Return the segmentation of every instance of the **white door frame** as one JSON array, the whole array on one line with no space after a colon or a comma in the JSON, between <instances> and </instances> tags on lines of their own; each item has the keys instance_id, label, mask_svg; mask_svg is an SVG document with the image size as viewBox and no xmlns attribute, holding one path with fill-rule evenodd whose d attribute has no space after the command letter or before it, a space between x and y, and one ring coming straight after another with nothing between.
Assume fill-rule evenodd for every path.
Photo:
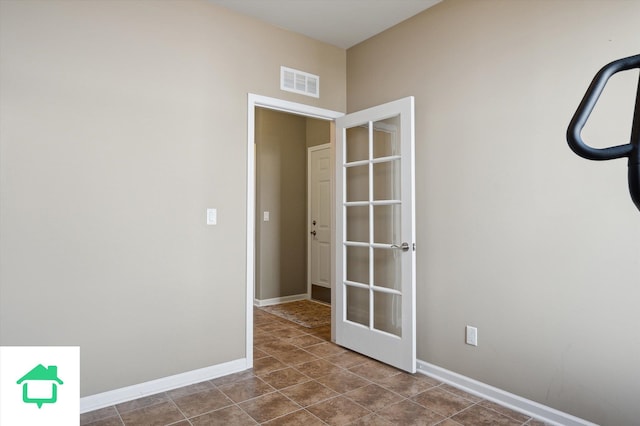
<instances>
[{"instance_id":1,"label":"white door frame","mask_svg":"<svg viewBox=\"0 0 640 426\"><path fill-rule=\"evenodd\" d=\"M246 368L253 368L253 315L255 280L255 199L256 195L255 180L255 108L259 107L330 121L344 115L344 113L259 95L248 93L247 128L247 197L246 224L247 228L246 255L246 349ZM334 327L334 316L332 308L332 331ZM332 291L332 299L336 293ZM330 276L334 277L334 270ZM332 289L334 284L332 279ZM334 244L331 249L334 250Z\"/></svg>"},{"instance_id":2,"label":"white door frame","mask_svg":"<svg viewBox=\"0 0 640 426\"><path fill-rule=\"evenodd\" d=\"M308 197L307 202L307 277L307 293L309 298L311 298L312 292L312 277L311 273L312 265L312 238L310 238L312 217L312 198L308 196L312 193L311 170L311 153L329 148L330 172L332 175L332 189L330 195L330 201L334 199L335 195L333 189L333 184L335 176L335 172L334 167L335 159L332 155L332 144L328 143L324 144L313 146L307 148L307 193ZM334 221L331 220L330 232L331 234L331 240L333 240L333 233ZM335 209L332 202L330 209L333 218L333 213ZM332 280L331 270L330 273L330 284ZM333 256L330 261L333 263ZM334 133L334 128L330 130Z\"/></svg>"}]
</instances>

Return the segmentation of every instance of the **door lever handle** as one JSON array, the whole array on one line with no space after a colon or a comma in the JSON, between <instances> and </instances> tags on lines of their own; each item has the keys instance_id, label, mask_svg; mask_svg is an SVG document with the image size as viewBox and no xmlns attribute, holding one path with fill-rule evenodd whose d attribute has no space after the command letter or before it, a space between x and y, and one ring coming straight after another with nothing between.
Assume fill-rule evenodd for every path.
<instances>
[{"instance_id":1,"label":"door lever handle","mask_svg":"<svg viewBox=\"0 0 640 426\"><path fill-rule=\"evenodd\" d=\"M409 249L409 244L406 242L404 242L400 245L393 244L392 243L391 248L401 249L403 251L408 251Z\"/></svg>"}]
</instances>

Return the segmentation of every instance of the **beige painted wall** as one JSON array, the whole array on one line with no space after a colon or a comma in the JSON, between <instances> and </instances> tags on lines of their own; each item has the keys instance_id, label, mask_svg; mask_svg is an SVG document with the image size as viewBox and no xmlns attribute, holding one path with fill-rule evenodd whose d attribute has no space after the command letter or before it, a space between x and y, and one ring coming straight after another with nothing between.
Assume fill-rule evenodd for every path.
<instances>
[{"instance_id":1,"label":"beige painted wall","mask_svg":"<svg viewBox=\"0 0 640 426\"><path fill-rule=\"evenodd\" d=\"M335 110L345 110L345 51L237 15L203 1L10 1L0 1L0 197L0 345L81 345L82 396L86 396L241 358L245 354L247 93L257 93ZM323 82L319 100L279 91L280 64L318 74ZM218 226L205 226L205 208L218 208Z\"/></svg>"},{"instance_id":2,"label":"beige painted wall","mask_svg":"<svg viewBox=\"0 0 640 426\"><path fill-rule=\"evenodd\" d=\"M307 293L307 148L330 142L330 125L328 121L299 116L263 108L256 108L255 122L256 158L256 252L255 299L263 300ZM270 219L267 223L263 220L265 211L269 211Z\"/></svg>"},{"instance_id":3,"label":"beige painted wall","mask_svg":"<svg viewBox=\"0 0 640 426\"><path fill-rule=\"evenodd\" d=\"M288 114L268 109L256 108L256 220L256 297L261 300L307 293L306 276L306 247L307 243L306 222L306 147L307 121L305 117ZM267 210L270 215L269 221L263 221L263 214Z\"/></svg>"},{"instance_id":4,"label":"beige painted wall","mask_svg":"<svg viewBox=\"0 0 640 426\"><path fill-rule=\"evenodd\" d=\"M640 290L640 216L627 193L625 160L593 163L573 155L565 141L566 127L595 72L609 61L638 53L638 24L640 1L446 0L439 5L347 51L349 112L410 95L416 95L417 255L418 358L603 425L633 425L640 416L640 367L640 342L637 331ZM638 72L614 77L584 136L598 147L628 142ZM479 327L479 347L464 345L464 326L469 324Z\"/></svg>"},{"instance_id":5,"label":"beige painted wall","mask_svg":"<svg viewBox=\"0 0 640 426\"><path fill-rule=\"evenodd\" d=\"M331 129L330 122L323 120L307 117L306 120L306 143L307 147L310 147L330 143L331 139L330 131Z\"/></svg>"}]
</instances>

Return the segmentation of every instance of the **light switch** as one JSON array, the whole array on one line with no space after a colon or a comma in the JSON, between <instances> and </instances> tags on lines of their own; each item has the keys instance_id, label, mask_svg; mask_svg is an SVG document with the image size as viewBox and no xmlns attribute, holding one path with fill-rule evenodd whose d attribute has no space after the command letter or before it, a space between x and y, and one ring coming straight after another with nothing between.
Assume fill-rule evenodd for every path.
<instances>
[{"instance_id":1,"label":"light switch","mask_svg":"<svg viewBox=\"0 0 640 426\"><path fill-rule=\"evenodd\" d=\"M263 221L268 222L270 219L270 212L268 211L264 211L263 214Z\"/></svg>"},{"instance_id":2,"label":"light switch","mask_svg":"<svg viewBox=\"0 0 640 426\"><path fill-rule=\"evenodd\" d=\"M213 208L208 208L207 211L207 225L216 225L217 223L217 209Z\"/></svg>"}]
</instances>

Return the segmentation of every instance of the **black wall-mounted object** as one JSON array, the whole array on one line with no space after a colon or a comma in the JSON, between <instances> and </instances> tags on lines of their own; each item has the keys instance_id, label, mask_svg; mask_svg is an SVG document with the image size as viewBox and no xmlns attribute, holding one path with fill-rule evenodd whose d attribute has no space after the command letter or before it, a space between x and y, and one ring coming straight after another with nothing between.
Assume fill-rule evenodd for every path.
<instances>
[{"instance_id":1,"label":"black wall-mounted object","mask_svg":"<svg viewBox=\"0 0 640 426\"><path fill-rule=\"evenodd\" d=\"M572 119L567 130L567 141L572 150L578 155L587 159L600 161L628 157L628 179L630 194L635 205L640 211L640 77L638 84L631 133L630 142L626 144L604 148L593 148L584 143L581 137L581 132L607 82L612 75L619 72L634 69L640 69L640 54L617 60L606 65L597 73Z\"/></svg>"}]
</instances>

